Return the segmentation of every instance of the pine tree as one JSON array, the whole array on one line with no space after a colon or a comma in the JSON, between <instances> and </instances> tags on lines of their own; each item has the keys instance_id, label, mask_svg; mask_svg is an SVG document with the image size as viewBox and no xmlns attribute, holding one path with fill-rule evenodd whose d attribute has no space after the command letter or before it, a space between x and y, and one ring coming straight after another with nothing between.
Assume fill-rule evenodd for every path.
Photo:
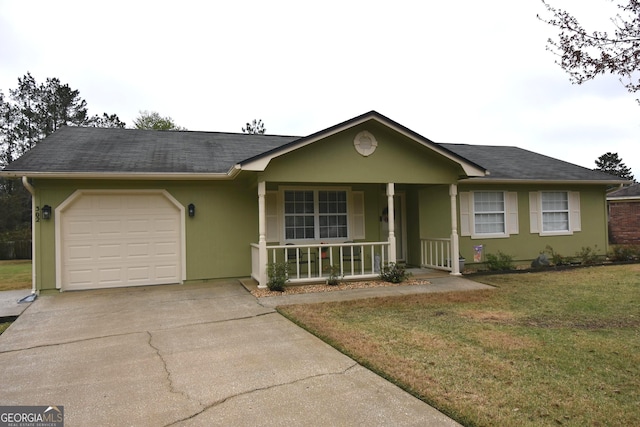
<instances>
[{"instance_id":1,"label":"pine tree","mask_svg":"<svg viewBox=\"0 0 640 427\"><path fill-rule=\"evenodd\" d=\"M632 181L635 179L632 173L630 168L623 163L621 158L619 158L618 153L607 152L599 157L595 162L597 167L596 169L615 176Z\"/></svg>"}]
</instances>

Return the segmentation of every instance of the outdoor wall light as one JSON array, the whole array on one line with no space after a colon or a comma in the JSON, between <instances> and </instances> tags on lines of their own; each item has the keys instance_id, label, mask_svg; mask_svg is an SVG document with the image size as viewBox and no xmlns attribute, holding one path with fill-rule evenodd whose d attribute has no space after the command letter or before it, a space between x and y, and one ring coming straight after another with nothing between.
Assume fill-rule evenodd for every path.
<instances>
[{"instance_id":1,"label":"outdoor wall light","mask_svg":"<svg viewBox=\"0 0 640 427\"><path fill-rule=\"evenodd\" d=\"M44 220L48 220L52 217L51 216L52 209L50 205L44 205L42 209L42 217Z\"/></svg>"},{"instance_id":2,"label":"outdoor wall light","mask_svg":"<svg viewBox=\"0 0 640 427\"><path fill-rule=\"evenodd\" d=\"M192 203L191 202L188 206L188 216L190 217L194 217L195 215L195 205Z\"/></svg>"}]
</instances>

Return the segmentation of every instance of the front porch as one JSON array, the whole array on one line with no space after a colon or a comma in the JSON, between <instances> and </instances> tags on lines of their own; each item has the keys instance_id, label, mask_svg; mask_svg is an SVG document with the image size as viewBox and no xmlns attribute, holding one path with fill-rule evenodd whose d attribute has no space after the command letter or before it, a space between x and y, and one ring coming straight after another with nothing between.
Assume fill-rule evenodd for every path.
<instances>
[{"instance_id":1,"label":"front porch","mask_svg":"<svg viewBox=\"0 0 640 427\"><path fill-rule=\"evenodd\" d=\"M320 282L324 282L332 275L331 266L335 269L339 278L348 280L371 279L379 276L382 268L389 264L389 242L359 242L357 243L298 245L291 244L267 246L268 264L286 262L289 266L289 282L294 284ZM433 238L431 239L421 239L421 263L419 268L453 272L453 260L457 261L457 257L453 258L451 252L451 239ZM258 244L252 244L252 278L259 281L258 275L260 263Z\"/></svg>"},{"instance_id":2,"label":"front porch","mask_svg":"<svg viewBox=\"0 0 640 427\"><path fill-rule=\"evenodd\" d=\"M384 219L380 218L380 223L384 223L384 234L375 236L376 233L363 232L368 227L362 226L363 234L352 240L337 242L333 239L329 242L315 240L311 242L297 242L293 239L275 242L267 239L268 228L279 219L272 213L277 210L267 199L266 183L261 181L258 185L259 226L259 242L251 244L251 277L258 282L260 288L266 287L268 281L267 266L272 263L288 263L289 283L296 284L325 282L332 274L342 280L360 280L377 278L384 267L392 263L405 262L411 265L448 272L452 275L460 275L457 224L457 187L454 183L446 186L444 194L440 193L439 202L445 202L443 196L448 193L448 199L445 204L450 208L446 218L451 225L446 231L439 229L438 234L447 233L449 237L425 237L413 235L415 229L421 234L424 227L426 233L432 230L429 226L420 227L421 219L419 212L407 216L402 208L402 217L398 223L395 217L398 208L394 183L386 184ZM411 261L406 256L399 256L403 251L400 244L408 240L416 242ZM405 225L409 220L412 227L410 235L406 236L406 228L396 231L396 224ZM361 217L379 215L364 209L358 213ZM350 230L358 228L349 222L349 237L353 237ZM370 235L384 239L366 239Z\"/></svg>"}]
</instances>

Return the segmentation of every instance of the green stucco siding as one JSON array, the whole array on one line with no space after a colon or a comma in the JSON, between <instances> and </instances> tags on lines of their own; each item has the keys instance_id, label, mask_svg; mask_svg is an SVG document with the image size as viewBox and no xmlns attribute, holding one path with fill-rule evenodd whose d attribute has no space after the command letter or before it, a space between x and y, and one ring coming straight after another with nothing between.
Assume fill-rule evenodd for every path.
<instances>
[{"instance_id":1,"label":"green stucco siding","mask_svg":"<svg viewBox=\"0 0 640 427\"><path fill-rule=\"evenodd\" d=\"M115 190L164 189L186 208L189 203L196 205L196 215L192 218L187 216L185 220L186 254L186 281L216 278L249 276L251 272L251 257L249 244L258 240L258 217L257 188L247 179L237 179L233 181L153 181L33 180L36 191L36 207L50 205L54 210L72 194L77 190L102 189ZM55 253L55 220L43 221L36 223L36 285L38 289L55 289L56 266Z\"/></svg>"},{"instance_id":2,"label":"green stucco siding","mask_svg":"<svg viewBox=\"0 0 640 427\"><path fill-rule=\"evenodd\" d=\"M272 160L260 177L261 180L283 182L368 183L445 183L454 182L461 173L461 169L459 165L412 140L392 130L373 123L363 125L344 131L281 156ZM368 130L378 141L377 149L368 157L360 155L356 150L353 143L355 136L362 130Z\"/></svg>"},{"instance_id":3,"label":"green stucco siding","mask_svg":"<svg viewBox=\"0 0 640 427\"><path fill-rule=\"evenodd\" d=\"M196 217L185 217L186 267L186 280L191 281L228 277L248 277L251 273L251 253L249 244L258 241L258 212L256 174L246 174L229 181L164 181L34 180L36 210L50 204L54 210L78 189L138 190L143 189L164 189L186 208L192 202L196 207ZM469 265L473 261L474 246L482 245L484 254L502 252L512 256L517 261L531 261L548 246L564 256L573 256L584 247L596 249L599 254L605 254L607 247L607 228L605 188L600 186L472 185L459 185L458 192L479 191L498 191L517 192L519 232L507 238L475 238L460 236L460 252ZM396 193L404 193L406 204L407 262L412 265L420 264L420 238L448 238L451 234L451 202L448 185L428 185L396 184ZM580 191L581 230L565 236L541 236L530 232L529 191ZM42 290L55 289L56 266L55 249L55 220L36 221L36 287ZM364 192L366 241L386 241L389 236L381 232L381 208L387 206L386 184L341 183L340 186ZM331 182L296 184L303 187L332 186ZM267 189L276 190L282 185L293 185L288 182L270 182ZM460 233L460 207L458 198L458 232Z\"/></svg>"},{"instance_id":4,"label":"green stucco siding","mask_svg":"<svg viewBox=\"0 0 640 427\"><path fill-rule=\"evenodd\" d=\"M478 185L474 186L460 185L458 191L504 191L517 192L518 198L518 212L519 234L512 234L507 238L472 238L468 236L460 236L460 253L469 263L473 262L474 246L483 245L483 262L487 253L496 254L500 251L513 257L515 261L529 261L536 258L548 245L552 247L554 251L564 256L573 256L584 247L589 247L597 251L601 256L607 253L607 225L605 187L601 186L573 185L542 185L538 186L526 185L519 186L509 185ZM580 193L580 205L581 231L576 231L571 235L544 236L530 232L530 222L529 193L537 191L576 191ZM458 222L460 218L458 211Z\"/></svg>"},{"instance_id":5,"label":"green stucco siding","mask_svg":"<svg viewBox=\"0 0 640 427\"><path fill-rule=\"evenodd\" d=\"M420 223L419 234L421 238L449 238L451 235L451 205L448 185L433 185L420 189L418 195L418 202L420 218Z\"/></svg>"}]
</instances>

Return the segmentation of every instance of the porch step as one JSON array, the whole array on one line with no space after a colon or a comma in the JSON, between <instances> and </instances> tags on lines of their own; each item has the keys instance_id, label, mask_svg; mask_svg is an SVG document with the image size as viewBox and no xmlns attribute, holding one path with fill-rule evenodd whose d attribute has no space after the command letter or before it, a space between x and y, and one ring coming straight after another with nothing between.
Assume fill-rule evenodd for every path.
<instances>
[{"instance_id":1,"label":"porch step","mask_svg":"<svg viewBox=\"0 0 640 427\"><path fill-rule=\"evenodd\" d=\"M407 268L406 271L411 274L413 278L427 279L430 278L445 277L449 276L449 272L445 271L426 268Z\"/></svg>"}]
</instances>

